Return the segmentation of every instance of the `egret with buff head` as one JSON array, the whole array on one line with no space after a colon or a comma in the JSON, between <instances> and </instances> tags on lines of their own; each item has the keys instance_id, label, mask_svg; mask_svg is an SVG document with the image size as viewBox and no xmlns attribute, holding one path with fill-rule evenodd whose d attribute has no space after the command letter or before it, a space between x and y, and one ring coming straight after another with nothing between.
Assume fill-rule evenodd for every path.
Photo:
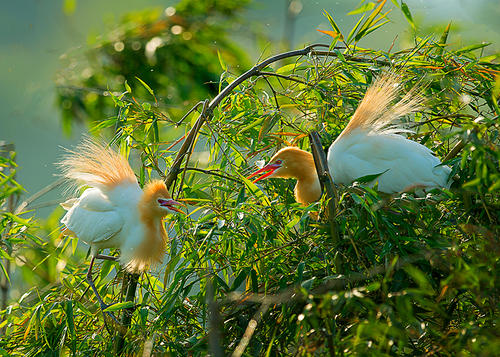
<instances>
[{"instance_id":1,"label":"egret with buff head","mask_svg":"<svg viewBox=\"0 0 500 357\"><path fill-rule=\"evenodd\" d=\"M120 248L119 262L129 273L141 273L147 270L150 266L161 262L165 253L167 241L167 234L161 218L174 213L184 213L179 208L182 204L172 199L163 181L155 180L147 184L143 190L140 188L135 175L126 159L110 148L87 139L74 150L69 152L59 164L64 176L81 187L86 187L82 194L61 204L67 211L61 221L64 225L63 234L74 235L91 246L91 259L86 279L98 299L102 310L108 307L99 295L92 278L92 270L95 259L106 259L115 260L116 258L98 254L99 250L107 248ZM115 321L114 314L107 312Z\"/></svg>"},{"instance_id":2,"label":"egret with buff head","mask_svg":"<svg viewBox=\"0 0 500 357\"><path fill-rule=\"evenodd\" d=\"M395 104L391 105L398 95L401 87L398 77L393 74L387 74L380 77L367 91L362 101L347 126L330 147L328 153L328 167L334 183L347 185L359 178L371 175L380 175L370 183L370 186L378 182L378 190L387 193L403 192L418 188L426 189L439 188L447 188L451 185L449 177L451 170L448 166L442 165L440 160L426 147L401 135L405 130L394 122L401 117L417 110L422 106L423 98L417 93L418 87L414 88ZM248 177L252 178L263 173L254 182L267 178L296 178L295 195L297 202L307 205L321 198L321 189L312 154L294 147L287 147L280 150L270 159L268 164Z\"/></svg>"}]
</instances>

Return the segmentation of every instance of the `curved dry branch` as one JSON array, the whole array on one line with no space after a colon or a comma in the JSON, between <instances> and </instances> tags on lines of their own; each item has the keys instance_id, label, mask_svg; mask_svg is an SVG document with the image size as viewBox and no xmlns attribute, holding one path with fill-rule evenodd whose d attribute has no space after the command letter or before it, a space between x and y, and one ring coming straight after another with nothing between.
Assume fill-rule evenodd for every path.
<instances>
[{"instance_id":1,"label":"curved dry branch","mask_svg":"<svg viewBox=\"0 0 500 357\"><path fill-rule=\"evenodd\" d=\"M317 51L314 49L319 47L328 48L330 46L323 44L313 44L302 49L290 51L278 54L267 59L259 63L241 75L227 86L214 98L207 105L205 100L204 109L191 129L179 151L175 158L173 163L165 180L167 188L170 188L180 171L180 167L185 156L190 154L193 149L193 144L198 132L206 120L211 117L215 109L232 91L249 78L261 75L260 71L271 64L290 57L299 57L311 54L316 55L338 56L336 52L328 51ZM343 47L337 47L334 49L343 49ZM198 107L199 103L195 106ZM195 109L191 109L191 112Z\"/></svg>"}]
</instances>

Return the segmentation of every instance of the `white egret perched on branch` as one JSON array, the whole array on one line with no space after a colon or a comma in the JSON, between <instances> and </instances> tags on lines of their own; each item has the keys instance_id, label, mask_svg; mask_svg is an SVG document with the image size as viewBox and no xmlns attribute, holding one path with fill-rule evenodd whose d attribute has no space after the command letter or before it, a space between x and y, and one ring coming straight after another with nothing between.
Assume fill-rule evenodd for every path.
<instances>
[{"instance_id":1,"label":"white egret perched on branch","mask_svg":"<svg viewBox=\"0 0 500 357\"><path fill-rule=\"evenodd\" d=\"M131 273L140 273L148 269L151 265L162 261L167 241L167 234L162 221L163 216L177 212L184 213L176 206L183 205L172 199L163 181L156 180L147 184L143 191L139 186L135 175L126 159L111 149L90 140L86 140L73 151L70 151L59 164L65 177L86 188L80 196L66 201L61 206L68 211L61 221L64 225L63 233L73 235L90 245L92 256L87 274L87 281L94 292L103 311L107 306L97 291L92 278L92 267L96 258L116 260L115 258L97 254L99 250L107 248L120 248L119 262Z\"/></svg>"},{"instance_id":2,"label":"white egret perched on branch","mask_svg":"<svg viewBox=\"0 0 500 357\"><path fill-rule=\"evenodd\" d=\"M334 183L349 184L359 178L371 175L379 175L369 184L373 185L378 182L378 191L389 193L403 192L418 188L427 189L450 186L449 176L451 169L443 164L427 147L404 137L401 133L407 131L395 123L398 118L420 109L423 99L417 92L419 87L414 87L398 103L391 105L400 92L400 82L395 74L386 74L377 79L367 91L362 101L347 126L330 147L328 153L328 167ZM295 197L298 202L307 205L319 199L322 194L312 155L295 147L287 147L280 150L270 159L269 163L248 177L251 178L261 174L254 182L267 178L296 178Z\"/></svg>"}]
</instances>

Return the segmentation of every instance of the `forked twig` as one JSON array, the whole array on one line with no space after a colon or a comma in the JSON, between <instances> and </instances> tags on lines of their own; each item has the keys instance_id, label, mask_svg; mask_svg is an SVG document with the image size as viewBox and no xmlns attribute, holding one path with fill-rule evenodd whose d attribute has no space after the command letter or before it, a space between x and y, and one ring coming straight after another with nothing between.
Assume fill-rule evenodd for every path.
<instances>
[{"instance_id":1,"label":"forked twig","mask_svg":"<svg viewBox=\"0 0 500 357\"><path fill-rule=\"evenodd\" d=\"M178 153L175 158L173 163L165 180L168 189L176 179L180 171L180 167L183 160L195 139L198 132L206 120L211 117L215 109L232 91L249 78L261 75L260 71L271 64L286 58L301 56L312 54L326 56L337 56L337 53L332 51L316 51L315 48L320 47L327 48L330 46L323 44L313 44L302 49L285 52L271 57L259 63L241 75L229 84L214 98L206 105L207 101L204 102L204 109L191 129ZM189 113L199 106L200 102L196 106L191 109ZM339 47L335 49L341 49L344 47Z\"/></svg>"}]
</instances>

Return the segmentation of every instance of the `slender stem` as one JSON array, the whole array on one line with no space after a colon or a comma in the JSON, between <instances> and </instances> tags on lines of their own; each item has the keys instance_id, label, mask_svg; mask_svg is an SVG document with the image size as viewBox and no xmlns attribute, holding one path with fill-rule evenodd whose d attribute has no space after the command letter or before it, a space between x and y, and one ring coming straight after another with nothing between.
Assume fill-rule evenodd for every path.
<instances>
[{"instance_id":1,"label":"slender stem","mask_svg":"<svg viewBox=\"0 0 500 357\"><path fill-rule=\"evenodd\" d=\"M42 188L42 189L23 201L15 210L15 214L19 214L29 205L34 201L41 197L47 193L60 186L65 182L65 178L61 178Z\"/></svg>"},{"instance_id":2,"label":"slender stem","mask_svg":"<svg viewBox=\"0 0 500 357\"><path fill-rule=\"evenodd\" d=\"M172 165L165 181L168 190L172 184L175 180L180 170L179 169L183 159L186 154L191 147L196 137L198 132L203 124L206 118L205 110L200 115L194 125L185 139ZM206 103L203 107L206 108Z\"/></svg>"},{"instance_id":3,"label":"slender stem","mask_svg":"<svg viewBox=\"0 0 500 357\"><path fill-rule=\"evenodd\" d=\"M242 183L242 181L238 179L225 175L220 173L215 170L209 170L193 167L186 167L185 170L188 171L195 171L200 172L211 175L219 177L233 181L233 182Z\"/></svg>"},{"instance_id":4,"label":"slender stem","mask_svg":"<svg viewBox=\"0 0 500 357\"><path fill-rule=\"evenodd\" d=\"M190 140L190 145L188 148L187 152L186 165L183 170L179 186L179 189L178 196L181 194L184 181L185 177L187 164L188 164L194 149L197 135L200 128L203 123L201 120L200 123L196 131ZM200 113L200 118L205 118L205 115L207 107L207 101L205 101L204 103L203 101L203 106L201 114Z\"/></svg>"},{"instance_id":5,"label":"slender stem","mask_svg":"<svg viewBox=\"0 0 500 357\"><path fill-rule=\"evenodd\" d=\"M231 356L234 357L240 357L244 352L249 343L251 338L256 330L258 324L265 313L266 313L271 304L263 303L257 311L249 322L243 336Z\"/></svg>"},{"instance_id":6,"label":"slender stem","mask_svg":"<svg viewBox=\"0 0 500 357\"><path fill-rule=\"evenodd\" d=\"M11 284L9 280L9 276L11 267L10 259L4 258L2 264L4 268L4 272L0 272L0 291L1 295L0 308L2 310L6 308L9 296ZM17 203L19 196L15 191L6 198L7 207L0 207L1 208L9 212L16 214L14 208ZM16 150L14 144L8 144L0 140L0 156L7 158L12 157L12 153ZM0 236L0 242L5 239L6 239L9 234L11 224L7 222L7 226L3 230L2 234ZM13 165L4 168L4 175L9 176L14 169ZM8 256L12 255L12 248L10 244L5 244ZM0 329L0 334L5 333L6 326ZM1 245L0 249L2 249Z\"/></svg>"},{"instance_id":7,"label":"slender stem","mask_svg":"<svg viewBox=\"0 0 500 357\"><path fill-rule=\"evenodd\" d=\"M201 105L204 105L205 102L203 101L201 101L196 104L174 125L178 126L181 125L184 120L194 111Z\"/></svg>"},{"instance_id":8,"label":"slender stem","mask_svg":"<svg viewBox=\"0 0 500 357\"><path fill-rule=\"evenodd\" d=\"M339 242L339 234L335 220L336 212L336 200L337 194L331 177L329 172L327 160L321 142L319 134L315 131L314 131L309 134L310 143L319 180L323 191L326 192L327 198L328 218L330 225L331 234L332 238L335 242Z\"/></svg>"},{"instance_id":9,"label":"slender stem","mask_svg":"<svg viewBox=\"0 0 500 357\"><path fill-rule=\"evenodd\" d=\"M122 329L119 329L117 338L115 346L115 355L122 355L125 342L125 336L127 331L130 326L134 309L136 309L133 307L124 310L121 323L123 327ZM140 275L136 274L124 273L128 276L127 283L127 291L125 301L134 301L138 282Z\"/></svg>"},{"instance_id":10,"label":"slender stem","mask_svg":"<svg viewBox=\"0 0 500 357\"><path fill-rule=\"evenodd\" d=\"M214 296L215 295L213 283L209 276L207 279L207 302L209 315L209 332L208 336L209 350L212 356L216 357L220 357L224 356L222 349L222 341L221 328L223 324L223 321L220 315L217 303Z\"/></svg>"},{"instance_id":11,"label":"slender stem","mask_svg":"<svg viewBox=\"0 0 500 357\"><path fill-rule=\"evenodd\" d=\"M9 298L10 283L9 279L10 269L10 260L6 258L1 262L5 270L4 272L0 273L0 286L1 296L0 309L4 310L7 306L7 302ZM14 144L8 144L0 140L0 156L7 158L11 156L10 153L15 151ZM7 197L7 211L12 212L14 211L14 201L18 195L13 194ZM8 233L10 229L10 224L9 222L3 231L5 235L0 236L0 239L3 240L7 238ZM12 249L9 244L5 244L8 256L12 253ZM9 177L10 172L13 168L11 167L6 167L4 174ZM4 332L6 328L2 328L0 332ZM5 274L6 276L2 275Z\"/></svg>"},{"instance_id":12,"label":"slender stem","mask_svg":"<svg viewBox=\"0 0 500 357\"><path fill-rule=\"evenodd\" d=\"M390 66L394 65L392 63L388 61L375 59L359 57L345 54L343 55L345 59L350 61L362 63L374 63L381 66ZM329 51L318 51L314 50L316 51L311 51L311 54L318 56L331 56L338 57L337 53Z\"/></svg>"},{"instance_id":13,"label":"slender stem","mask_svg":"<svg viewBox=\"0 0 500 357\"><path fill-rule=\"evenodd\" d=\"M259 71L258 74L263 76L264 78L267 76L273 76L278 78L285 79L291 81L292 81L306 85L312 86L312 84L310 84L305 81L298 78L293 77L288 75L284 75L276 73L263 71Z\"/></svg>"}]
</instances>

